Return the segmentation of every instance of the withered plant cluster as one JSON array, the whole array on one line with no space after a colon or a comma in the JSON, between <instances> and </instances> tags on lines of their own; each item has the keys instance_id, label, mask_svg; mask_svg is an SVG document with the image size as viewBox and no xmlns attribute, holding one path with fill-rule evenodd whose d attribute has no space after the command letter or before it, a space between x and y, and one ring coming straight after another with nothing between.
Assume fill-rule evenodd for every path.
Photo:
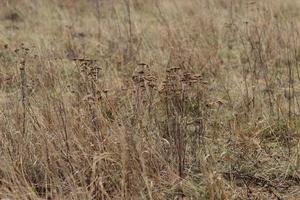
<instances>
[{"instance_id":1,"label":"withered plant cluster","mask_svg":"<svg viewBox=\"0 0 300 200\"><path fill-rule=\"evenodd\" d=\"M117 200L155 200L176 199L180 200L225 199L300 199L300 13L300 3L296 0L267 0L261 1L233 0L68 0L1 0L0 5L0 200L76 199Z\"/></svg>"}]
</instances>

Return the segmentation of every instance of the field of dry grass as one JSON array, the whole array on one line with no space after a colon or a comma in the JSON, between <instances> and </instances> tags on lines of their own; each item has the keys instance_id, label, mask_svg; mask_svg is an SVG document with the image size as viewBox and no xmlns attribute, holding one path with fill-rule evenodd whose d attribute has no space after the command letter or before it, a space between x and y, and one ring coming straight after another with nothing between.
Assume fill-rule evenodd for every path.
<instances>
[{"instance_id":1,"label":"field of dry grass","mask_svg":"<svg viewBox=\"0 0 300 200\"><path fill-rule=\"evenodd\" d=\"M263 199L292 200L300 199L300 11L300 1L291 0L125 0L0 0L0 200L36 200L40 199L57 200L67 199L126 200L193 200L212 199L226 200Z\"/></svg>"}]
</instances>

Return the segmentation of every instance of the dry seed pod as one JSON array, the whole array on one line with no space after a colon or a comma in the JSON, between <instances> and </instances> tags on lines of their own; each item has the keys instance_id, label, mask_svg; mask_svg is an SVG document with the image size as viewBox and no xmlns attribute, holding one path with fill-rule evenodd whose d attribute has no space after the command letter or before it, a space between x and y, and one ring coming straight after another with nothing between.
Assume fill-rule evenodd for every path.
<instances>
[{"instance_id":1,"label":"dry seed pod","mask_svg":"<svg viewBox=\"0 0 300 200\"><path fill-rule=\"evenodd\" d=\"M197 78L202 78L202 75L198 74L194 74L194 77Z\"/></svg>"}]
</instances>

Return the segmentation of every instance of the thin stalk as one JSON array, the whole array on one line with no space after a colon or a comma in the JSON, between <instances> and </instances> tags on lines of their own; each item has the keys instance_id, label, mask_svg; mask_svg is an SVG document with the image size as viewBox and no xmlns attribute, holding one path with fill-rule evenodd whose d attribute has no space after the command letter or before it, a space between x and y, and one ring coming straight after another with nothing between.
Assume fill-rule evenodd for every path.
<instances>
[{"instance_id":1,"label":"thin stalk","mask_svg":"<svg viewBox=\"0 0 300 200\"><path fill-rule=\"evenodd\" d=\"M22 117L23 121L22 122L22 135L25 136L26 134L26 125L27 111L26 113L27 107L27 98L26 89L27 81L25 67L25 61L24 59L21 63L20 71L21 73L21 88L22 102L22 106L23 110Z\"/></svg>"}]
</instances>

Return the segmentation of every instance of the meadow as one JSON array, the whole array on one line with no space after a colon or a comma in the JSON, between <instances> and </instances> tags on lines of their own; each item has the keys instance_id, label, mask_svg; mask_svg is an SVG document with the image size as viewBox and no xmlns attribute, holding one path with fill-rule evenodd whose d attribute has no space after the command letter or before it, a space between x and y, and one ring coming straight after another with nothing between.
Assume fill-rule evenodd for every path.
<instances>
[{"instance_id":1,"label":"meadow","mask_svg":"<svg viewBox=\"0 0 300 200\"><path fill-rule=\"evenodd\" d=\"M300 2L291 0L91 0L0 0L0 200L69 200L170 200L255 200L296 200L300 198Z\"/></svg>"}]
</instances>

